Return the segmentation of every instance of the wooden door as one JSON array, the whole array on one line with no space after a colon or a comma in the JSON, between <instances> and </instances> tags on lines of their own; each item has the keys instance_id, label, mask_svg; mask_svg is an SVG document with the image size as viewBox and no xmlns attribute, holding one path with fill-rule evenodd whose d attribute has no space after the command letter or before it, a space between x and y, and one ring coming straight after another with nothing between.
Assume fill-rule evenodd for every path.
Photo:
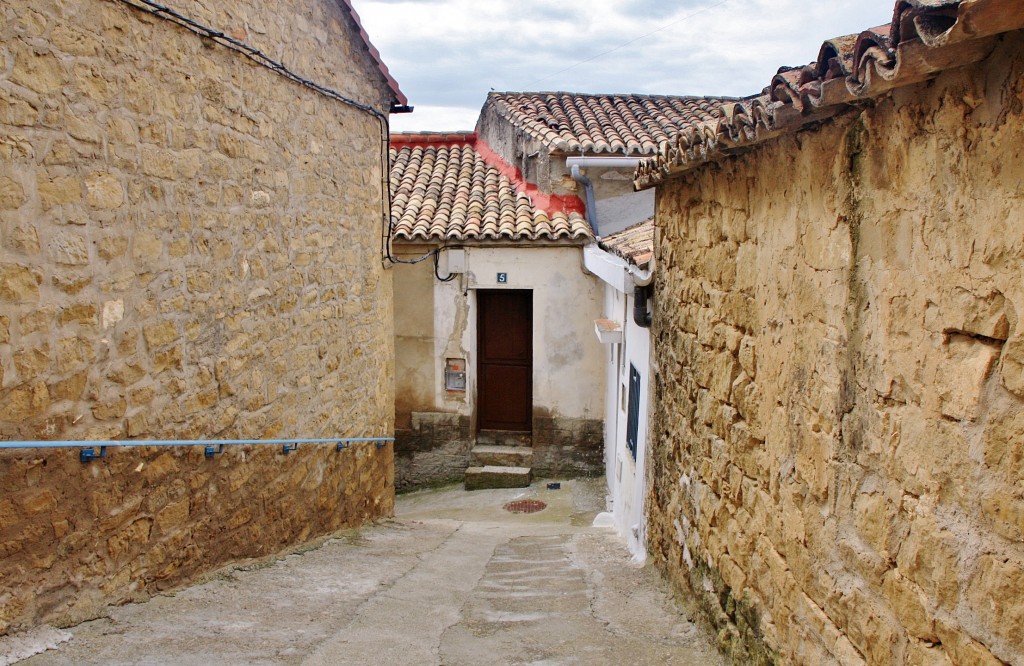
<instances>
[{"instance_id":1,"label":"wooden door","mask_svg":"<svg viewBox=\"0 0 1024 666\"><path fill-rule=\"evenodd\" d=\"M532 430L532 293L528 290L478 290L478 374L477 401L479 430L502 430L528 432Z\"/></svg>"}]
</instances>

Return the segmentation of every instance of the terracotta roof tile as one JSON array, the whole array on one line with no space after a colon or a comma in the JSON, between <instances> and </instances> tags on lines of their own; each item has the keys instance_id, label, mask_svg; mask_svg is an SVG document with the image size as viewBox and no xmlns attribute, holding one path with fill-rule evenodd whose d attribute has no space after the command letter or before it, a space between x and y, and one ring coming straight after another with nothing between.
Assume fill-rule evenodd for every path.
<instances>
[{"instance_id":1,"label":"terracotta roof tile","mask_svg":"<svg viewBox=\"0 0 1024 666\"><path fill-rule=\"evenodd\" d=\"M648 263L653 255L654 247L654 218L646 220L621 231L609 235L601 239L598 246L606 251L618 256L635 265L641 267Z\"/></svg>"},{"instance_id":2,"label":"terracotta roof tile","mask_svg":"<svg viewBox=\"0 0 1024 666\"><path fill-rule=\"evenodd\" d=\"M945 69L966 65L987 58L1000 34L1024 28L1024 13L1020 9L1020 0L898 0L892 23L823 42L816 61L802 68L780 68L764 95L722 104L720 117L684 129L662 143L655 157L641 161L633 177L638 190L654 186L676 173L682 172L826 118L893 89L927 80Z\"/></svg>"},{"instance_id":3,"label":"terracotta roof tile","mask_svg":"<svg viewBox=\"0 0 1024 666\"><path fill-rule=\"evenodd\" d=\"M685 128L718 118L722 103L733 100L729 98L716 98L652 95L608 94L584 94L563 92L520 93L512 92L491 92L486 103L495 105L499 113L511 123L545 144L550 150L565 153L614 153L631 155L656 153L659 144Z\"/></svg>"},{"instance_id":4,"label":"terracotta roof tile","mask_svg":"<svg viewBox=\"0 0 1024 666\"><path fill-rule=\"evenodd\" d=\"M340 3L350 16L358 31L368 52L386 81L393 95L391 112L405 112L412 109L408 105L408 100L406 96L401 90L398 84L383 61L378 50L373 46L357 12L352 5L350 0L340 0Z\"/></svg>"},{"instance_id":5,"label":"terracotta roof tile","mask_svg":"<svg viewBox=\"0 0 1024 666\"><path fill-rule=\"evenodd\" d=\"M392 233L395 240L468 241L488 241L593 240L593 235L584 217L577 211L545 210L535 205L523 184L514 182L495 165L488 162L482 153L491 154L490 150L477 150L475 134L419 135L393 135L390 149L392 205L391 213Z\"/></svg>"}]
</instances>

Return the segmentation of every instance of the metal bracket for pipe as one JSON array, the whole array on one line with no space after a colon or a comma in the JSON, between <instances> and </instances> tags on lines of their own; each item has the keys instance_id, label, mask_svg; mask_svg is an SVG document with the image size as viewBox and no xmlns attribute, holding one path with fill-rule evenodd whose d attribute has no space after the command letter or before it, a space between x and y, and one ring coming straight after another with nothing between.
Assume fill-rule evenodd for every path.
<instances>
[{"instance_id":1,"label":"metal bracket for pipe","mask_svg":"<svg viewBox=\"0 0 1024 666\"><path fill-rule=\"evenodd\" d=\"M346 442L342 441L337 442L336 450L339 451L349 448L350 444Z\"/></svg>"},{"instance_id":2,"label":"metal bracket for pipe","mask_svg":"<svg viewBox=\"0 0 1024 666\"><path fill-rule=\"evenodd\" d=\"M84 463L88 463L98 458L105 458L106 454L106 446L100 446L97 453L96 447L84 448L80 451L80 462Z\"/></svg>"},{"instance_id":3,"label":"metal bracket for pipe","mask_svg":"<svg viewBox=\"0 0 1024 666\"><path fill-rule=\"evenodd\" d=\"M210 445L205 446L204 453L206 458L212 458L216 455L222 453L224 449L224 444L219 444L218 446Z\"/></svg>"},{"instance_id":4,"label":"metal bracket for pipe","mask_svg":"<svg viewBox=\"0 0 1024 666\"><path fill-rule=\"evenodd\" d=\"M297 441L289 444L283 444L282 451L285 455L293 451L296 451L299 445Z\"/></svg>"},{"instance_id":5,"label":"metal bracket for pipe","mask_svg":"<svg viewBox=\"0 0 1024 666\"><path fill-rule=\"evenodd\" d=\"M376 448L379 449L383 448L387 445L387 441L377 441L376 444Z\"/></svg>"}]
</instances>

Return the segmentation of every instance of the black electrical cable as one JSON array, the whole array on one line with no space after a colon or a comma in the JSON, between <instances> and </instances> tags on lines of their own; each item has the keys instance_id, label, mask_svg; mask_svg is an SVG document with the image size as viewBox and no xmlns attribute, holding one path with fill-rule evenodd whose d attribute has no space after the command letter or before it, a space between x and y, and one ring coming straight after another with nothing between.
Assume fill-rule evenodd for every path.
<instances>
[{"instance_id":1,"label":"black electrical cable","mask_svg":"<svg viewBox=\"0 0 1024 666\"><path fill-rule=\"evenodd\" d=\"M394 230L392 225L391 214L392 198L390 186L390 172L389 129L387 119L381 119L382 135L381 165L383 177L382 187L384 194L382 198L383 209L382 214L382 242L384 250L384 259L390 262L398 264L416 264L433 257L435 277L442 282L448 282L454 279L455 273L443 278L439 275L439 255L444 246L433 249L414 259L405 259L394 256L391 248Z\"/></svg>"},{"instance_id":2,"label":"black electrical cable","mask_svg":"<svg viewBox=\"0 0 1024 666\"><path fill-rule=\"evenodd\" d=\"M274 60L262 52L221 32L199 23L167 7L148 0L116 0L128 6L172 22L200 36L211 39L224 46L242 54L259 65L320 94L352 107L356 108L386 121L387 115L381 111L352 99L303 77L292 71L282 63Z\"/></svg>"},{"instance_id":3,"label":"black electrical cable","mask_svg":"<svg viewBox=\"0 0 1024 666\"><path fill-rule=\"evenodd\" d=\"M439 262L440 248L434 254L434 275L440 282L445 283L452 281L456 277L457 273L449 273L446 277L442 278L439 274Z\"/></svg>"},{"instance_id":4,"label":"black electrical cable","mask_svg":"<svg viewBox=\"0 0 1024 666\"><path fill-rule=\"evenodd\" d=\"M171 22L199 36L210 39L230 49L240 53L257 64L283 77L324 96L374 116L380 124L382 146L381 153L382 185L382 242L384 258L393 263L417 263L437 254L441 249L433 250L414 260L399 259L393 256L390 247L392 233L390 215L391 205L389 143L389 120L388 115L368 105L360 103L333 90L302 77L257 49L214 29L199 23L167 7L148 0L114 0L132 8Z\"/></svg>"}]
</instances>

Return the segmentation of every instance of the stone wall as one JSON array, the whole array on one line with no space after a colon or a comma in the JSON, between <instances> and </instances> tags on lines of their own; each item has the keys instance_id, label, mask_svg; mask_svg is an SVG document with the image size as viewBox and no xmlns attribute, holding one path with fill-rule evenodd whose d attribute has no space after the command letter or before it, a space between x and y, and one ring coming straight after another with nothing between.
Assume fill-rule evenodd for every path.
<instances>
[{"instance_id":1,"label":"stone wall","mask_svg":"<svg viewBox=\"0 0 1024 666\"><path fill-rule=\"evenodd\" d=\"M1024 39L1012 32L987 61L902 90L812 129L762 145L745 155L698 169L659 188L656 314L656 402L649 497L650 551L679 586L694 590L720 633L723 647L743 662L821 664L1024 664L1024 319L1023 165L1019 153L1024 141Z\"/></svg>"},{"instance_id":2,"label":"stone wall","mask_svg":"<svg viewBox=\"0 0 1024 666\"><path fill-rule=\"evenodd\" d=\"M569 418L551 414L535 408L533 422L533 474L535 478L597 477L604 471L604 423L602 419Z\"/></svg>"},{"instance_id":3,"label":"stone wall","mask_svg":"<svg viewBox=\"0 0 1024 666\"><path fill-rule=\"evenodd\" d=\"M400 491L463 481L466 468L472 465L472 449L477 442L470 417L462 414L438 412L411 412L407 428L395 427L396 489ZM599 476L603 463L604 422L598 419L580 419L552 416L542 409L535 409L532 440L524 445L532 445L533 477L538 478L559 478Z\"/></svg>"},{"instance_id":4,"label":"stone wall","mask_svg":"<svg viewBox=\"0 0 1024 666\"><path fill-rule=\"evenodd\" d=\"M468 415L440 412L413 412L407 415L408 427L396 427L395 435L396 475L396 489L400 491L459 482L463 480L465 471L471 464L471 451L477 439L471 429L471 420Z\"/></svg>"},{"instance_id":5,"label":"stone wall","mask_svg":"<svg viewBox=\"0 0 1024 666\"><path fill-rule=\"evenodd\" d=\"M252 438L388 435L393 424L393 343L391 279L381 266L381 128L377 118L293 84L240 55L169 23L108 0L7 0L0 9L0 433L3 439ZM392 450L370 445L337 452L331 446L303 447L288 456L271 447L233 448L208 461L200 448L111 449L106 459L81 465L77 450L17 450L0 453L0 633L43 621L69 622L94 614L99 607L173 587L231 560L272 554L307 539L393 511ZM223 0L212 3L171 2L180 11L272 55L317 82L386 112L390 92L340 5L320 0L283 0L254 3Z\"/></svg>"}]
</instances>

